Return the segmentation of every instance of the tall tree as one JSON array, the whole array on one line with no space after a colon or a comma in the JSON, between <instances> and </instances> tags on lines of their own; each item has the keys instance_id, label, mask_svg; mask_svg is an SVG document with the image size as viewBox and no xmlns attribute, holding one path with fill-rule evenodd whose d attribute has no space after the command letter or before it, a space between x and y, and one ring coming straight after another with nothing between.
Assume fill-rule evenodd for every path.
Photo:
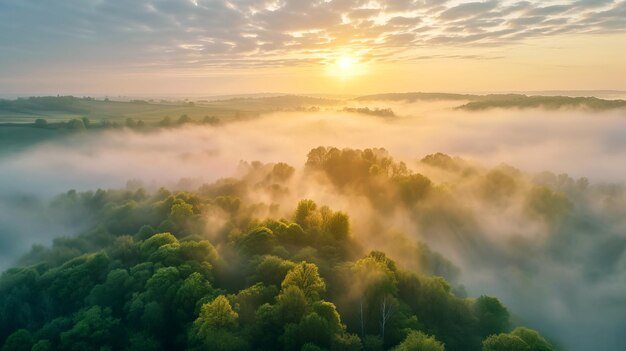
<instances>
[{"instance_id":1,"label":"tall tree","mask_svg":"<svg viewBox=\"0 0 626 351\"><path fill-rule=\"evenodd\" d=\"M305 262L301 262L289 271L285 277L281 285L283 289L293 286L297 287L302 290L306 297L310 301L315 301L320 299L320 295L325 292L326 286L324 281L319 274L318 267L314 264Z\"/></svg>"}]
</instances>

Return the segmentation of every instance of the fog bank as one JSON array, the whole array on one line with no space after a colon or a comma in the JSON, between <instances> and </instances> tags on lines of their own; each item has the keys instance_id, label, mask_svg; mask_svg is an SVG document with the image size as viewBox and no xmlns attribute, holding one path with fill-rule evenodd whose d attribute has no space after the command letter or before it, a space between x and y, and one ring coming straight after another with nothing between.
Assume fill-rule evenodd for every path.
<instances>
[{"instance_id":1,"label":"fog bank","mask_svg":"<svg viewBox=\"0 0 626 351\"><path fill-rule=\"evenodd\" d=\"M498 296L521 318L531 326L539 328L574 350L589 350L601 338L603 347L617 347L626 312L626 244L623 191L577 190L572 219L559 226L552 226L522 213L523 196L512 196L507 206L493 207L473 195L466 197L488 169L506 163L526 172L517 180L524 192L531 188L534 174L543 171L568 174L574 181L581 177L588 177L593 184L622 181L626 176L626 113L622 111L595 113L578 110L547 111L539 110L499 110L472 113L453 110L448 103L389 104L385 102L366 106L394 109L397 118L383 118L328 110L314 113L282 112L214 127L193 125L148 132L135 132L127 129L79 133L0 158L0 268L7 268L34 243L48 244L55 236L76 234L90 223L74 223L46 206L54 195L73 189L81 191L125 187L130 180L151 189L164 186L174 189L193 189L221 178L240 175L242 161L284 162L296 167L296 176L283 208L292 208L298 199L307 197L351 215L354 234L366 243L372 238L366 216L378 216L381 223L405 232L413 239L423 241L452 261L461 269L460 283L464 284L471 295L486 294ZM312 184L302 176L307 152L321 145L356 149L383 147L397 160L405 162L409 169L426 174L437 185L453 183L454 199L470 213L464 218L477 223L464 229L425 231L418 218L423 209L398 209L389 217L382 217L375 206L354 201L355 194L340 194L327 184ZM475 178L466 178L419 163L420 158L438 152L458 156L480 169ZM561 185L547 184L556 191L568 193Z\"/></svg>"}]
</instances>

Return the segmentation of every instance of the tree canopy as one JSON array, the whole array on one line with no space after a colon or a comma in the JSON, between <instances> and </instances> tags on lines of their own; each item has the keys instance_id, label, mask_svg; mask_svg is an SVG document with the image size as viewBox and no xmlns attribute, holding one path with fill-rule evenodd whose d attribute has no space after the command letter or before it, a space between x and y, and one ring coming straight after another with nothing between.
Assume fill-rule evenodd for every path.
<instances>
[{"instance_id":1,"label":"tree canopy","mask_svg":"<svg viewBox=\"0 0 626 351\"><path fill-rule=\"evenodd\" d=\"M513 325L507 308L495 297L483 296L472 298L457 293L458 285L430 272L452 272L451 263L424 246L403 246L415 261L395 261L393 253L367 249L354 238L356 229L345 211L335 211L310 199L302 199L282 217L276 215L272 204L259 203L246 195L250 188L265 189L272 199L284 196L279 183L289 180L295 171L286 164L265 165L256 163L241 165L248 170L243 181L223 179L192 192L183 191L131 189L84 192L69 191L53 200L55 210L88 217L92 226L77 236L57 238L50 247L37 246L15 266L0 275L0 344L3 350L77 350L89 349L130 350L297 350L554 351L552 344L535 331ZM408 170L405 164L394 162L383 149L349 150L318 148L311 151L306 165L312 176L328 177L336 191L361 191L366 199L381 206L383 212L396 202L432 215L432 226L440 209L421 205L427 199L447 196L424 176ZM533 213L547 206L557 210L545 221L552 223L569 211L566 202L555 192L536 190L528 196L527 211ZM506 199L516 186L501 175L496 175L499 199ZM434 166L461 169L457 161L439 155L424 160ZM372 189L392 189L383 195Z\"/></svg>"}]
</instances>

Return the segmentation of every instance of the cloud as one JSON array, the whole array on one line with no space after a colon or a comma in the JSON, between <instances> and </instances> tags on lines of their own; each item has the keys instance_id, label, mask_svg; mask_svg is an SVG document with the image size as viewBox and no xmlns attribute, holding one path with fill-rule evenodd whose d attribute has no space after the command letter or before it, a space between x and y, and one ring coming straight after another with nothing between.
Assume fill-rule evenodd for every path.
<instances>
[{"instance_id":1,"label":"cloud","mask_svg":"<svg viewBox=\"0 0 626 351\"><path fill-rule=\"evenodd\" d=\"M499 4L495 1L489 1L487 2L474 2L464 3L454 7L449 8L440 15L440 18L447 20L453 20L463 18L478 16L491 10L495 9Z\"/></svg>"},{"instance_id":2,"label":"cloud","mask_svg":"<svg viewBox=\"0 0 626 351\"><path fill-rule=\"evenodd\" d=\"M0 53L0 73L21 69L27 70L46 61L76 63L98 67L105 65L132 67L149 65L166 69L184 66L199 67L229 67L225 62L232 61L232 67L256 67L259 60L282 61L286 66L326 61L329 56L337 55L337 51L368 55L370 60L384 60L391 47L408 50L425 45L504 45L539 36L573 33L625 31L623 16L626 9L626 2L601 0L578 1L569 4L547 5L538 1L488 1L456 2L421 0L380 0L375 2L359 0L308 1L290 0L275 1L265 0L226 1L222 0L139 0L130 2L118 0L65 0L53 2L30 0L5 0L0 3Z\"/></svg>"}]
</instances>

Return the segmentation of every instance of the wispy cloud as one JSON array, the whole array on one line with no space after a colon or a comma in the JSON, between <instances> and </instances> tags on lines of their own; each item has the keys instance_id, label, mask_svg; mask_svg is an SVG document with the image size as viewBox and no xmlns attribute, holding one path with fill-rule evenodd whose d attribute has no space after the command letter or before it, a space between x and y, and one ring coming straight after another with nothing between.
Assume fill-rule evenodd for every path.
<instances>
[{"instance_id":1,"label":"wispy cloud","mask_svg":"<svg viewBox=\"0 0 626 351\"><path fill-rule=\"evenodd\" d=\"M37 63L39 59L80 62L84 64L105 62L117 65L155 65L161 67L232 67L289 66L323 61L338 52L349 51L374 61L395 60L394 53L427 46L502 46L532 38L558 35L567 33L626 32L626 1L583 0L566 3L515 1L349 0L315 1L285 0L141 0L133 1L111 0L65 0L52 2L32 0L2 0L0 5L0 65L8 69Z\"/></svg>"}]
</instances>

